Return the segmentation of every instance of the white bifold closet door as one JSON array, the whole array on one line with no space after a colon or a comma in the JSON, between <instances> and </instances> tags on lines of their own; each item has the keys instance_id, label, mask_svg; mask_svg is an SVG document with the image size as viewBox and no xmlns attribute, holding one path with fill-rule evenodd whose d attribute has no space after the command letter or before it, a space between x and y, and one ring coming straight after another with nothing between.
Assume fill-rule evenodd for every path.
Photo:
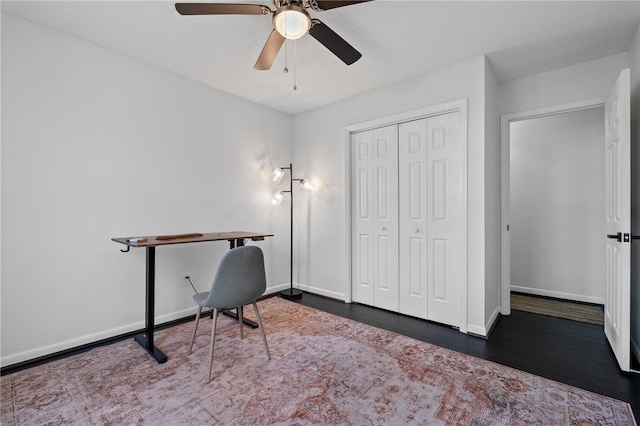
<instances>
[{"instance_id":1,"label":"white bifold closet door","mask_svg":"<svg viewBox=\"0 0 640 426\"><path fill-rule=\"evenodd\" d=\"M462 234L464 230L464 168L459 112L453 112L386 127L352 134L352 163L354 202L353 215L353 297L355 301L442 323L459 326L461 315L461 289L463 278Z\"/></svg>"},{"instance_id":2,"label":"white bifold closet door","mask_svg":"<svg viewBox=\"0 0 640 426\"><path fill-rule=\"evenodd\" d=\"M464 173L461 155L460 113L454 112L400 124L399 133L399 309L401 313L452 325L459 326L461 311L461 286L463 281L462 246L464 195Z\"/></svg>"},{"instance_id":3,"label":"white bifold closet door","mask_svg":"<svg viewBox=\"0 0 640 426\"><path fill-rule=\"evenodd\" d=\"M397 125L352 134L352 149L354 196L352 233L353 257L353 299L361 303L398 312L398 153L398 140Z\"/></svg>"}]
</instances>

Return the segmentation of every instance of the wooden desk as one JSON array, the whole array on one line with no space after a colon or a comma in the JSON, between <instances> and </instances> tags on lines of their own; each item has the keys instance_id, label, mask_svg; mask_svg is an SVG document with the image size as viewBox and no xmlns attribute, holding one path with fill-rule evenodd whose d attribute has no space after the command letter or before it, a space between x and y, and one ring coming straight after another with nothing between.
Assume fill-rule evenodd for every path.
<instances>
[{"instance_id":1,"label":"wooden desk","mask_svg":"<svg viewBox=\"0 0 640 426\"><path fill-rule=\"evenodd\" d=\"M262 233L239 231L231 232L181 234L158 236L128 237L112 238L112 241L126 245L127 249L121 252L128 252L131 248L146 247L146 292L145 315L145 333L135 336L135 340L144 348L160 363L166 362L167 356L154 345L153 338L154 331L155 287L155 250L156 246L214 241L229 241L231 250L237 246L243 246L245 239L257 241L273 235Z\"/></svg>"}]
</instances>

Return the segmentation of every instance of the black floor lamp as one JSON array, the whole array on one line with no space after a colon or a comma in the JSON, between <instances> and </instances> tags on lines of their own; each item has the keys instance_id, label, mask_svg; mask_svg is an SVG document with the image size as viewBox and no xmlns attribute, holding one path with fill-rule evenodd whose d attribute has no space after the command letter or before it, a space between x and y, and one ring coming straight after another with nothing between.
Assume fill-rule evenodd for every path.
<instances>
[{"instance_id":1,"label":"black floor lamp","mask_svg":"<svg viewBox=\"0 0 640 426\"><path fill-rule=\"evenodd\" d=\"M281 297L288 299L297 299L302 297L302 291L298 289L293 289L293 210L294 206L293 193L293 181L298 181L306 190L314 191L318 188L313 182L303 179L297 179L293 178L292 164L289 164L289 166L276 168L273 172L273 182L277 184L281 181L285 174L285 170L289 170L290 181L289 190L282 191L278 191L273 195L272 204L276 206L280 205L284 198L285 193L290 193L290 278L290 288L286 290L281 291Z\"/></svg>"}]
</instances>

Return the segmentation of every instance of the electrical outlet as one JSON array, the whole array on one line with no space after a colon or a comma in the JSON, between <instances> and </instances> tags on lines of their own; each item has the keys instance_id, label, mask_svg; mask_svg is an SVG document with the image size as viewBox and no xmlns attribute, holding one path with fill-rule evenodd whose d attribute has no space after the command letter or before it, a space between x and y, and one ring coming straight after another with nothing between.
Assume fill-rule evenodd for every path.
<instances>
[{"instance_id":1,"label":"electrical outlet","mask_svg":"<svg viewBox=\"0 0 640 426\"><path fill-rule=\"evenodd\" d=\"M190 286L190 280L191 274L189 273L184 273L183 276L182 282L183 286L188 287Z\"/></svg>"}]
</instances>

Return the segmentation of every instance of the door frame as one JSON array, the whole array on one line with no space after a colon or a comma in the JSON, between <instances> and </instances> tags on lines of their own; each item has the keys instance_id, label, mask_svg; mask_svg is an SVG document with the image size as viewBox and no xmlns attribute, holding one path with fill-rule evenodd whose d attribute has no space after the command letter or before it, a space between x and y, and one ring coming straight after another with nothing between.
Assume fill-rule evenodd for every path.
<instances>
[{"instance_id":1,"label":"door frame","mask_svg":"<svg viewBox=\"0 0 640 426\"><path fill-rule=\"evenodd\" d=\"M357 132L376 128L453 112L460 112L460 134L462 141L464 180L463 196L465 203L463 222L465 226L461 243L464 248L462 251L464 256L462 261L463 269L462 273L463 281L461 292L461 314L459 331L467 334L468 324L468 219L468 159L467 155L468 137L468 99L466 97L442 103L361 122L346 126L343 133L345 154L344 175L346 185L345 192L345 217L346 229L345 236L346 252L348 256L346 264L348 277L344 293L345 297L345 303L353 303L353 281L352 260L353 256L352 235L353 226L352 221L352 186L353 180L351 159L351 134Z\"/></svg>"},{"instance_id":2,"label":"door frame","mask_svg":"<svg viewBox=\"0 0 640 426\"><path fill-rule=\"evenodd\" d=\"M562 104L549 106L525 111L501 115L501 233L501 311L501 315L510 315L511 311L510 302L511 283L510 258L510 234L509 230L510 216L510 123L515 122L593 108L604 107L605 97L598 97Z\"/></svg>"}]
</instances>

